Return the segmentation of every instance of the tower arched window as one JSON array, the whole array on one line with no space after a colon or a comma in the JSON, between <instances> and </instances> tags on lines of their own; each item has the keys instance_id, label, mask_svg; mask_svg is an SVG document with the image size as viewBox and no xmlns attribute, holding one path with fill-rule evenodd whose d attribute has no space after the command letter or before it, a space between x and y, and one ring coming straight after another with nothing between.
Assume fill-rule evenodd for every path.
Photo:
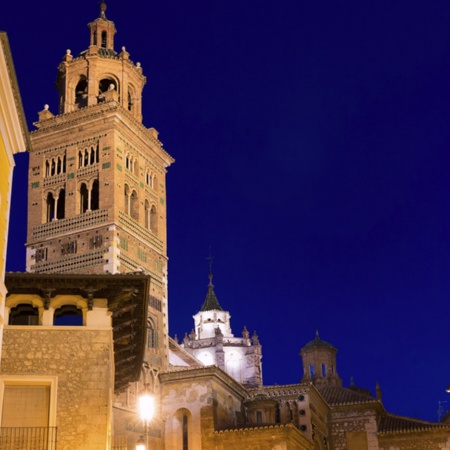
<instances>
[{"instance_id":1,"label":"tower arched window","mask_svg":"<svg viewBox=\"0 0 450 450\"><path fill-rule=\"evenodd\" d=\"M155 205L152 205L151 209L150 210L150 230L154 233L156 234L157 232L157 211Z\"/></svg>"},{"instance_id":2,"label":"tower arched window","mask_svg":"<svg viewBox=\"0 0 450 450\"><path fill-rule=\"evenodd\" d=\"M59 193L57 200L56 198L56 203L55 207L56 211L56 218L59 219L64 219L65 217L65 189L61 189Z\"/></svg>"},{"instance_id":3,"label":"tower arched window","mask_svg":"<svg viewBox=\"0 0 450 450\"><path fill-rule=\"evenodd\" d=\"M83 155L81 151L79 151L78 156L78 166L79 168L83 167Z\"/></svg>"},{"instance_id":4,"label":"tower arched window","mask_svg":"<svg viewBox=\"0 0 450 450\"><path fill-rule=\"evenodd\" d=\"M113 79L109 78L105 78L100 80L99 85L99 94L98 98L99 102L105 101L104 100L104 93L108 91L108 90L115 89L119 93L118 85L116 81Z\"/></svg>"},{"instance_id":5,"label":"tower arched window","mask_svg":"<svg viewBox=\"0 0 450 450\"><path fill-rule=\"evenodd\" d=\"M87 91L88 88L86 76L82 75L75 89L75 104L79 109L84 107L87 106L87 100L88 96Z\"/></svg>"},{"instance_id":6,"label":"tower arched window","mask_svg":"<svg viewBox=\"0 0 450 450\"><path fill-rule=\"evenodd\" d=\"M60 157L58 157L57 160L57 174L63 173L62 172L62 162Z\"/></svg>"},{"instance_id":7,"label":"tower arched window","mask_svg":"<svg viewBox=\"0 0 450 450\"><path fill-rule=\"evenodd\" d=\"M84 156L83 165L84 167L88 166L89 162L89 154L87 149L85 149L84 152Z\"/></svg>"},{"instance_id":8,"label":"tower arched window","mask_svg":"<svg viewBox=\"0 0 450 450\"><path fill-rule=\"evenodd\" d=\"M124 203L125 207L124 209L126 214L129 215L130 213L130 191L129 186L125 184L124 191Z\"/></svg>"},{"instance_id":9,"label":"tower arched window","mask_svg":"<svg viewBox=\"0 0 450 450\"><path fill-rule=\"evenodd\" d=\"M106 48L107 46L107 33L106 31L102 31L101 36L101 47Z\"/></svg>"},{"instance_id":10,"label":"tower arched window","mask_svg":"<svg viewBox=\"0 0 450 450\"><path fill-rule=\"evenodd\" d=\"M45 165L45 174L47 178L50 174L50 165L48 160L46 160Z\"/></svg>"},{"instance_id":11,"label":"tower arched window","mask_svg":"<svg viewBox=\"0 0 450 450\"><path fill-rule=\"evenodd\" d=\"M145 203L145 227L146 229L150 229L150 205L148 200L146 200Z\"/></svg>"},{"instance_id":12,"label":"tower arched window","mask_svg":"<svg viewBox=\"0 0 450 450\"><path fill-rule=\"evenodd\" d=\"M87 187L85 183L82 183L80 187L80 212L81 214L85 213L88 209L88 191Z\"/></svg>"},{"instance_id":13,"label":"tower arched window","mask_svg":"<svg viewBox=\"0 0 450 450\"><path fill-rule=\"evenodd\" d=\"M139 202L137 192L133 190L130 197L130 214L133 219L137 221L139 220Z\"/></svg>"},{"instance_id":14,"label":"tower arched window","mask_svg":"<svg viewBox=\"0 0 450 450\"><path fill-rule=\"evenodd\" d=\"M53 157L52 159L51 164L51 174L52 176L55 175L56 167L55 161Z\"/></svg>"},{"instance_id":15,"label":"tower arched window","mask_svg":"<svg viewBox=\"0 0 450 450\"><path fill-rule=\"evenodd\" d=\"M131 94L132 93L128 92L128 109L131 113L132 109L133 103Z\"/></svg>"},{"instance_id":16,"label":"tower arched window","mask_svg":"<svg viewBox=\"0 0 450 450\"><path fill-rule=\"evenodd\" d=\"M46 222L51 222L54 218L55 220L55 200L53 194L49 192L47 195L46 202Z\"/></svg>"},{"instance_id":17,"label":"tower arched window","mask_svg":"<svg viewBox=\"0 0 450 450\"><path fill-rule=\"evenodd\" d=\"M79 191L80 207L79 209L81 214L91 211L99 209L99 184L98 179L93 181L91 188L89 188L86 183L81 183Z\"/></svg>"},{"instance_id":18,"label":"tower arched window","mask_svg":"<svg viewBox=\"0 0 450 450\"><path fill-rule=\"evenodd\" d=\"M96 154L95 147L91 147L90 154L90 164L92 164L96 163Z\"/></svg>"},{"instance_id":19,"label":"tower arched window","mask_svg":"<svg viewBox=\"0 0 450 450\"><path fill-rule=\"evenodd\" d=\"M91 192L91 207L90 209L94 211L99 209L99 183L98 179L97 179L93 181Z\"/></svg>"}]
</instances>

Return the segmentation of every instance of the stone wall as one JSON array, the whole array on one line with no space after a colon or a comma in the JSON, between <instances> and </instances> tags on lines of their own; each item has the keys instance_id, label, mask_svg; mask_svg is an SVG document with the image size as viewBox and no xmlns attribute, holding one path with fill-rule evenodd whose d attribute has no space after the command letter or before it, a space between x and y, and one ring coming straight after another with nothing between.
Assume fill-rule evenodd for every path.
<instances>
[{"instance_id":1,"label":"stone wall","mask_svg":"<svg viewBox=\"0 0 450 450\"><path fill-rule=\"evenodd\" d=\"M237 429L221 432L216 432L207 436L205 434L202 439L203 443L203 448L213 448L216 450L241 449L256 450L313 450L313 445L293 424L285 425L271 426L242 429Z\"/></svg>"},{"instance_id":2,"label":"stone wall","mask_svg":"<svg viewBox=\"0 0 450 450\"><path fill-rule=\"evenodd\" d=\"M364 411L355 409L354 410L344 411L336 411L331 413L331 436L330 434L331 448L334 450L345 450L354 449L353 444L357 442L359 447L358 450L379 450L378 444L376 415L375 411L368 410ZM363 440L362 434L366 435ZM350 447L348 443L350 441Z\"/></svg>"},{"instance_id":3,"label":"stone wall","mask_svg":"<svg viewBox=\"0 0 450 450\"><path fill-rule=\"evenodd\" d=\"M379 449L382 450L450 450L450 439L447 433L437 430L435 431L430 431L411 433L385 434L379 436Z\"/></svg>"},{"instance_id":4,"label":"stone wall","mask_svg":"<svg viewBox=\"0 0 450 450\"><path fill-rule=\"evenodd\" d=\"M11 326L4 329L3 354L0 375L17 375L18 380L23 376L57 376L57 400L56 423L58 430L58 450L88 449L93 450L103 450L107 447L110 431L112 400L114 377L112 335L111 330L89 329L78 327L27 327Z\"/></svg>"}]
</instances>

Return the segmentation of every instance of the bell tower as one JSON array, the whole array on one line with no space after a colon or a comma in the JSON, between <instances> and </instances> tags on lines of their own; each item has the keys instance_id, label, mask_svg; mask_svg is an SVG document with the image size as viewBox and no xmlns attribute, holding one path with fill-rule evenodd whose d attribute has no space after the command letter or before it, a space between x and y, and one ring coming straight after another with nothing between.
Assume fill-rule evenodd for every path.
<instances>
[{"instance_id":1,"label":"bell tower","mask_svg":"<svg viewBox=\"0 0 450 450\"><path fill-rule=\"evenodd\" d=\"M337 372L336 365L336 356L337 350L334 346L320 338L318 330L316 332L316 337L305 345L300 351L303 365L303 376L300 382L311 382L317 386L342 386L342 381Z\"/></svg>"},{"instance_id":2,"label":"bell tower","mask_svg":"<svg viewBox=\"0 0 450 450\"><path fill-rule=\"evenodd\" d=\"M27 248L27 271L38 273L125 273L143 271L151 275L148 327L148 359L154 367L163 368L167 365L167 252L166 229L166 170L175 161L164 149L154 128L146 128L142 123L142 93L146 80L140 63L134 63L124 46L118 54L114 48L115 24L106 18L106 4L101 2L99 17L89 24L89 48L76 56L67 51L58 67L56 85L59 96L58 114L54 115L46 104L35 124L36 130L31 133L32 148L30 152Z\"/></svg>"},{"instance_id":3,"label":"bell tower","mask_svg":"<svg viewBox=\"0 0 450 450\"><path fill-rule=\"evenodd\" d=\"M115 24L106 18L106 5L103 1L100 6L101 12L99 17L88 25L90 32L90 47L74 58L69 50L59 66L56 84L59 94L59 114L64 114L112 100L116 101L138 121L142 123L142 110L141 103L142 91L147 79L143 75L140 63L135 64L129 59L130 55L124 46L119 54L114 49L114 36L116 32Z\"/></svg>"}]
</instances>

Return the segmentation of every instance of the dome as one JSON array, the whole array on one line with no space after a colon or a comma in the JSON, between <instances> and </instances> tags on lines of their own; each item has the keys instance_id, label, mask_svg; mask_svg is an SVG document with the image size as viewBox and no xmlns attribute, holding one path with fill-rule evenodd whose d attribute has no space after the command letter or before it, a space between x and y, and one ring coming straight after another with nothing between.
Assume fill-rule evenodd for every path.
<instances>
[{"instance_id":1,"label":"dome","mask_svg":"<svg viewBox=\"0 0 450 450\"><path fill-rule=\"evenodd\" d=\"M315 339L312 340L307 343L302 349L303 350L316 349L331 349L335 351L337 351L337 349L331 344L321 339L320 338L318 331L316 331L316 335Z\"/></svg>"}]
</instances>

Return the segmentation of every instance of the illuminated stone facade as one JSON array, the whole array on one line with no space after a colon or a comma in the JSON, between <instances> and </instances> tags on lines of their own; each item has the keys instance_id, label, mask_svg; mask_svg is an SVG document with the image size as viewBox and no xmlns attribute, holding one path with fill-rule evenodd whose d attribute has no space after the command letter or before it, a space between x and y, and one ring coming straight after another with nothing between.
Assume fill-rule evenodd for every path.
<instances>
[{"instance_id":1,"label":"illuminated stone facade","mask_svg":"<svg viewBox=\"0 0 450 450\"><path fill-rule=\"evenodd\" d=\"M265 450L450 450L450 426L395 416L384 410L379 391L375 397L357 386L344 387L337 371L335 348L318 336L301 349L304 371L300 383L278 386L264 386L262 375L262 349L258 336L244 329L240 338L231 333L230 313L222 309L214 293L211 276L206 301L194 318L194 329L180 344L168 337L166 202L166 169L174 160L165 152L155 130L142 125L142 90L146 81L139 63L134 64L124 46L119 54L114 49L115 24L107 19L103 1L99 18L89 24L89 48L75 57L68 51L58 69L59 114L55 115L45 106L31 135L27 251L27 275L10 276L10 291L6 303L6 328L0 385L50 386L49 426L58 426L59 448L130 450L144 430L136 414L136 399L146 386L156 396L156 415L149 428L148 444L155 450L225 450L230 448ZM60 325L57 318L74 314L80 322L76 328ZM0 410L1 420L8 415Z\"/></svg>"},{"instance_id":2,"label":"illuminated stone facade","mask_svg":"<svg viewBox=\"0 0 450 450\"><path fill-rule=\"evenodd\" d=\"M215 295L211 272L209 277L210 280L206 297L200 311L194 315L194 328L190 334L186 334L181 345L192 355L206 366L216 365L242 384L252 386L262 386L262 348L255 330L251 338L245 326L241 337L235 337L232 332L229 312L222 309Z\"/></svg>"},{"instance_id":3,"label":"illuminated stone facade","mask_svg":"<svg viewBox=\"0 0 450 450\"><path fill-rule=\"evenodd\" d=\"M142 93L146 80L139 62L134 64L124 46L119 53L114 50L115 24L106 17L106 4L102 3L99 17L89 24L89 48L75 56L68 50L59 66L56 84L59 96L59 110L56 116L46 106L40 113L31 136L28 201L27 271L35 273L124 273L143 272L151 276L148 325L149 333L147 362L156 372L167 367L167 249L166 226L166 169L173 161L158 139L157 130L142 125Z\"/></svg>"}]
</instances>

